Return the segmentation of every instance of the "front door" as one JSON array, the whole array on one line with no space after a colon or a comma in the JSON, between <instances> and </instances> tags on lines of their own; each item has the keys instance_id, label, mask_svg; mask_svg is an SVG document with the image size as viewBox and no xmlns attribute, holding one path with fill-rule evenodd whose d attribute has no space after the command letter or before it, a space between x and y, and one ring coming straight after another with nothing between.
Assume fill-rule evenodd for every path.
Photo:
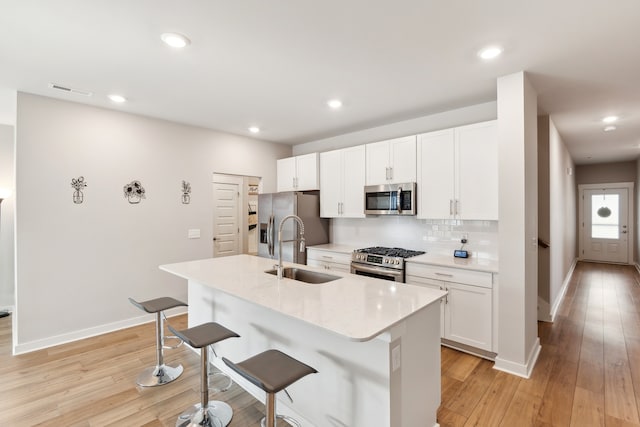
<instances>
[{"instance_id":1,"label":"front door","mask_svg":"<svg viewBox=\"0 0 640 427\"><path fill-rule=\"evenodd\" d=\"M239 253L239 231L238 204L239 186L236 184L213 182L214 204L214 226L213 249L213 256L216 257L235 255Z\"/></svg>"},{"instance_id":2,"label":"front door","mask_svg":"<svg viewBox=\"0 0 640 427\"><path fill-rule=\"evenodd\" d=\"M584 189L582 193L583 199L582 254L582 258L586 260L617 263L629 263L629 253L630 231L628 219L629 213L629 188L605 188L603 189Z\"/></svg>"}]
</instances>

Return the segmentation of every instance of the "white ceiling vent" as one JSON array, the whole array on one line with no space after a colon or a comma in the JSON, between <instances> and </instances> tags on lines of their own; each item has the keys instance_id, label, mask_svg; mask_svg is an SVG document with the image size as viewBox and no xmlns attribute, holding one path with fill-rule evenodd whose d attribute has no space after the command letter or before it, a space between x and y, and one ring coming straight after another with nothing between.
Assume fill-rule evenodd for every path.
<instances>
[{"instance_id":1,"label":"white ceiling vent","mask_svg":"<svg viewBox=\"0 0 640 427\"><path fill-rule=\"evenodd\" d=\"M68 87L53 83L49 83L49 88L65 92L70 93L76 94L88 97L92 96L93 94L92 92Z\"/></svg>"}]
</instances>

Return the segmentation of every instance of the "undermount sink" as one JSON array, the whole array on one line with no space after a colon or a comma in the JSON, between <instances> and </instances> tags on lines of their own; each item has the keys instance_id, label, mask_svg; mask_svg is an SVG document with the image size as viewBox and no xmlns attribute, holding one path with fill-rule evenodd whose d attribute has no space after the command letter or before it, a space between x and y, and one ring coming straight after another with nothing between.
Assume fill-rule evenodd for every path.
<instances>
[{"instance_id":1,"label":"undermount sink","mask_svg":"<svg viewBox=\"0 0 640 427\"><path fill-rule=\"evenodd\" d=\"M313 271L292 267L284 267L282 277L307 283L320 284L339 279L342 277ZM265 272L273 275L277 275L277 269L266 270Z\"/></svg>"}]
</instances>

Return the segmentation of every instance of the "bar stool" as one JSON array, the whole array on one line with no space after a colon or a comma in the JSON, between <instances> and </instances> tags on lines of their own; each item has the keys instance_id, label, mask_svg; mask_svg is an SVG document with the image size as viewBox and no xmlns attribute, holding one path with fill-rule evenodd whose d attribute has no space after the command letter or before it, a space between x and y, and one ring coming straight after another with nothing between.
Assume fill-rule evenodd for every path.
<instances>
[{"instance_id":1,"label":"bar stool","mask_svg":"<svg viewBox=\"0 0 640 427\"><path fill-rule=\"evenodd\" d=\"M276 418L291 420L289 417L276 416L275 406L276 402L276 393L284 389L298 380L309 374L317 373L317 370L297 360L278 350L268 350L236 364L223 357L223 361L232 369L240 375L267 393L266 396L266 414L260 423L264 427L276 427Z\"/></svg>"},{"instance_id":2,"label":"bar stool","mask_svg":"<svg viewBox=\"0 0 640 427\"><path fill-rule=\"evenodd\" d=\"M196 426L219 427L224 427L228 425L233 415L232 408L226 403L219 401L209 401L208 366L208 346L231 337L240 337L236 333L215 322L210 322L180 331L178 331L168 325L169 330L193 348L199 348L201 357L201 382L200 386L201 402L192 406L181 414L176 421L176 427L192 427Z\"/></svg>"},{"instance_id":3,"label":"bar stool","mask_svg":"<svg viewBox=\"0 0 640 427\"><path fill-rule=\"evenodd\" d=\"M138 375L136 382L139 386L146 387L157 386L166 384L176 379L182 374L183 370L182 364L175 367L164 365L163 348L175 348L181 344L171 347L164 345L164 324L163 319L165 310L176 307L183 306L187 306L187 304L170 297L162 297L146 301L138 302L131 298L128 300L134 305L145 312L156 314L156 345L157 359L156 366L147 368Z\"/></svg>"}]
</instances>

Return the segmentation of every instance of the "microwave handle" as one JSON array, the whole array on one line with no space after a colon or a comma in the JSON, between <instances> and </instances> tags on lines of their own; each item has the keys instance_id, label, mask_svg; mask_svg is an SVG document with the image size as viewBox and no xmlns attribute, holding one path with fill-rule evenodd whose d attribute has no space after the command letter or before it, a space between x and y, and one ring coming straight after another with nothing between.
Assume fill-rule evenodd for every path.
<instances>
[{"instance_id":1,"label":"microwave handle","mask_svg":"<svg viewBox=\"0 0 640 427\"><path fill-rule=\"evenodd\" d=\"M402 189L400 186L397 191L396 205L396 209L398 213L402 213L402 207L401 203Z\"/></svg>"}]
</instances>

